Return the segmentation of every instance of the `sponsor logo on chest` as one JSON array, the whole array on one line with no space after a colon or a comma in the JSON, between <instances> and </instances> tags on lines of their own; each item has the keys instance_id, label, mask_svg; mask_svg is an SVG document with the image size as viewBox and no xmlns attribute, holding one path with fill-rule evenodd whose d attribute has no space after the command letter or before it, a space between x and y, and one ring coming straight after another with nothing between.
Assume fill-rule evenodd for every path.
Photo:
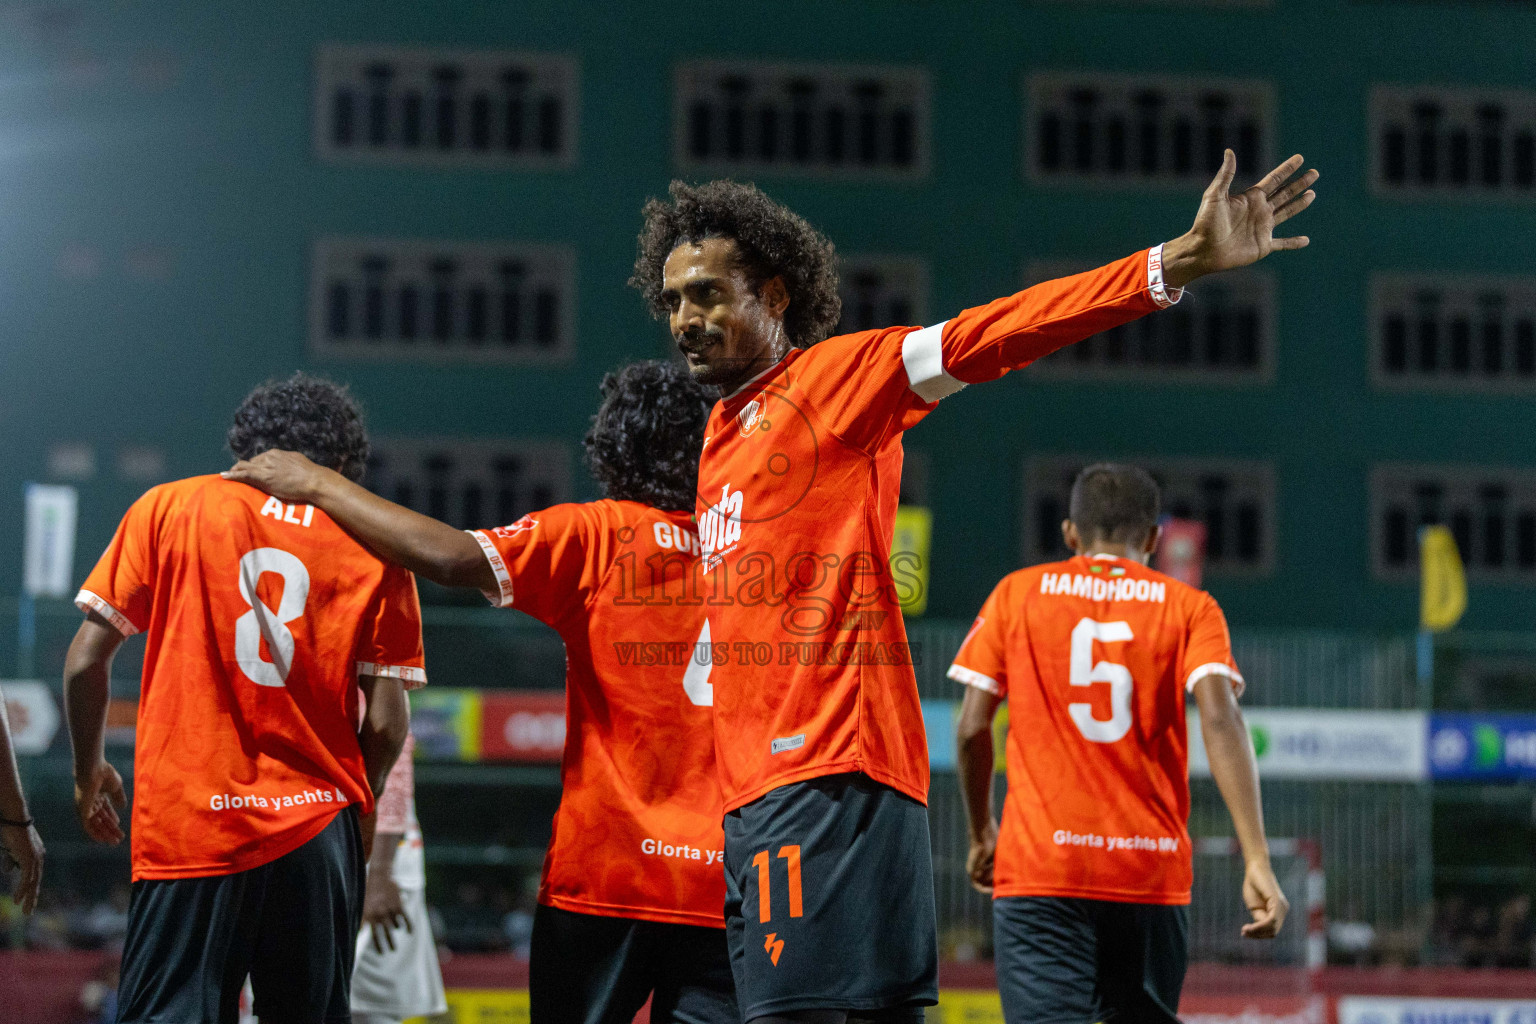
<instances>
[{"instance_id":1,"label":"sponsor logo on chest","mask_svg":"<svg viewBox=\"0 0 1536 1024\"><path fill-rule=\"evenodd\" d=\"M762 403L757 399L753 399L739 412L737 417L740 427L742 437L749 437L765 424Z\"/></svg>"},{"instance_id":2,"label":"sponsor logo on chest","mask_svg":"<svg viewBox=\"0 0 1536 1024\"><path fill-rule=\"evenodd\" d=\"M723 486L720 500L705 511L699 522L699 538L703 559L703 571L708 572L718 565L725 555L736 548L741 538L743 495L740 490L733 491L728 483Z\"/></svg>"}]
</instances>

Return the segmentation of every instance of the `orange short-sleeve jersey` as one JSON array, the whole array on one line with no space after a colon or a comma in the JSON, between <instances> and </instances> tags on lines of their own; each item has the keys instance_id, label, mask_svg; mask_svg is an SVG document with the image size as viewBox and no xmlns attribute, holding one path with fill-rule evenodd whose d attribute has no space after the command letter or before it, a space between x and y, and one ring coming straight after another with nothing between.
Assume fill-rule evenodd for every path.
<instances>
[{"instance_id":1,"label":"orange short-sleeve jersey","mask_svg":"<svg viewBox=\"0 0 1536 1024\"><path fill-rule=\"evenodd\" d=\"M517 608L554 627L565 641L567 732L562 767L563 790L543 868L539 900L546 905L582 913L723 928L724 893L722 804L715 768L711 642L699 569L698 544L690 512L668 512L629 500L556 505L498 529L474 531L496 576L497 590L486 597L499 606Z\"/></svg>"},{"instance_id":2,"label":"orange short-sleeve jersey","mask_svg":"<svg viewBox=\"0 0 1536 1024\"><path fill-rule=\"evenodd\" d=\"M75 600L80 609L98 614L124 634L147 633L136 735L132 828L133 879L164 879L230 874L273 861L318 833L348 803L373 808L357 735L359 675L394 676L413 689L425 684L420 614L414 578L407 571L384 564L314 507L288 505L244 485L207 475L155 487L132 506Z\"/></svg>"},{"instance_id":3,"label":"orange short-sleeve jersey","mask_svg":"<svg viewBox=\"0 0 1536 1024\"><path fill-rule=\"evenodd\" d=\"M1098 556L1033 567L1005 576L986 602L948 672L951 678L1008 699L1010 728L1006 748L1008 787L995 862L995 896L1060 896L1161 904L1189 903L1192 864L1188 826L1186 693L1199 679L1215 674L1242 688L1223 614L1211 596L1130 560Z\"/></svg>"}]
</instances>

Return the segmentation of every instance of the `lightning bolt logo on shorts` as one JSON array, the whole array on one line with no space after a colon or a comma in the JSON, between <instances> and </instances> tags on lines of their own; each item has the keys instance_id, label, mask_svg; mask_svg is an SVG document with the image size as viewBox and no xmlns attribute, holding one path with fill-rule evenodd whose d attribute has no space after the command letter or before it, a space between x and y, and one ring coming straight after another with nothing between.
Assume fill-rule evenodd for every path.
<instances>
[{"instance_id":1,"label":"lightning bolt logo on shorts","mask_svg":"<svg viewBox=\"0 0 1536 1024\"><path fill-rule=\"evenodd\" d=\"M764 948L769 954L773 965L777 966L785 944L783 939L776 939L777 932L767 934L765 941Z\"/></svg>"}]
</instances>

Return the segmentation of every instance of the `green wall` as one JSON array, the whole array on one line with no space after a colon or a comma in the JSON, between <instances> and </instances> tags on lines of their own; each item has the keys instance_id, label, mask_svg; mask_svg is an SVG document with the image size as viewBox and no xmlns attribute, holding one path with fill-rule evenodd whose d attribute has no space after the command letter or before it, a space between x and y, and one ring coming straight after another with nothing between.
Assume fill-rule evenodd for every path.
<instances>
[{"instance_id":1,"label":"green wall","mask_svg":"<svg viewBox=\"0 0 1536 1024\"><path fill-rule=\"evenodd\" d=\"M1536 273L1536 206L1384 201L1367 189L1366 98L1372 82L1536 87L1527 41L1536 37L1536 11L1524 6L1276 0L1270 7L988 0L626 4L333 2L237 4L162 0L6 10L0 28L0 523L20 524L21 481L46 478L46 448L59 439L94 444L100 471L82 486L81 578L140 484L117 478L113 454L122 443L165 446L172 477L221 469L227 414L256 380L305 366L348 379L367 404L375 433L576 438L587 423L600 370L665 350L665 336L626 286L641 202L671 177L671 67L681 59L724 57L925 64L932 78L932 172L919 184L853 184L760 176L759 183L824 229L845 252L915 252L929 261L934 319L1015 289L1022 266L1037 260L1107 260L1180 233L1194 214L1196 194L1032 187L1022 178L1021 75L1047 69L1270 79L1276 88L1280 152L1301 151L1323 172L1318 203L1297 226L1315 239L1310 251L1274 258L1280 322L1274 383L1236 388L1114 383L1047 384L1022 374L956 396L909 436L909 448L929 452L936 527L931 614L966 618L1019 556L1023 459L1056 452L1272 459L1279 504L1275 572L1261 579L1211 582L1235 624L1407 628L1417 612L1414 588L1370 579L1365 487L1376 461L1533 465L1536 405L1527 398L1384 393L1367 383L1367 277L1372 270ZM574 245L579 266L578 350L570 364L539 368L316 364L306 352L309 243L323 234L517 239ZM575 54L582 64L579 160L570 171L494 172L323 165L312 155L313 51L327 41L480 46ZM1532 587L1474 586L1468 627L1529 629L1536 609ZM0 591L13 591L21 537L0 541Z\"/></svg>"}]
</instances>

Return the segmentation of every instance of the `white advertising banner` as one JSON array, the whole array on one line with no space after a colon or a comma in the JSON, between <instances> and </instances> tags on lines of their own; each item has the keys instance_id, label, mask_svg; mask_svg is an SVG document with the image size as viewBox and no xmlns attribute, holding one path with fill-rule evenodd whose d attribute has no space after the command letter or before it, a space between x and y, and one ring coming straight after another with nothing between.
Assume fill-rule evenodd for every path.
<instances>
[{"instance_id":1,"label":"white advertising banner","mask_svg":"<svg viewBox=\"0 0 1536 1024\"><path fill-rule=\"evenodd\" d=\"M25 494L24 567L24 593L34 597L73 597L72 581L77 511L77 494L75 488L67 486L28 484Z\"/></svg>"},{"instance_id":2,"label":"white advertising banner","mask_svg":"<svg viewBox=\"0 0 1536 1024\"><path fill-rule=\"evenodd\" d=\"M1271 778L1391 781L1422 781L1428 777L1427 747L1427 715L1417 711L1387 711L1255 708L1243 711L1253 740L1260 777ZM1210 770L1196 711L1189 711L1189 768L1191 777L1209 777Z\"/></svg>"},{"instance_id":3,"label":"white advertising banner","mask_svg":"<svg viewBox=\"0 0 1536 1024\"><path fill-rule=\"evenodd\" d=\"M46 752L58 731L61 721L58 706L48 685L37 681L0 681L0 696L3 696L15 751L22 754L40 754Z\"/></svg>"},{"instance_id":4,"label":"white advertising banner","mask_svg":"<svg viewBox=\"0 0 1536 1024\"><path fill-rule=\"evenodd\" d=\"M1341 997L1338 1003L1338 1024L1536 1024L1536 1000L1409 998Z\"/></svg>"}]
</instances>

